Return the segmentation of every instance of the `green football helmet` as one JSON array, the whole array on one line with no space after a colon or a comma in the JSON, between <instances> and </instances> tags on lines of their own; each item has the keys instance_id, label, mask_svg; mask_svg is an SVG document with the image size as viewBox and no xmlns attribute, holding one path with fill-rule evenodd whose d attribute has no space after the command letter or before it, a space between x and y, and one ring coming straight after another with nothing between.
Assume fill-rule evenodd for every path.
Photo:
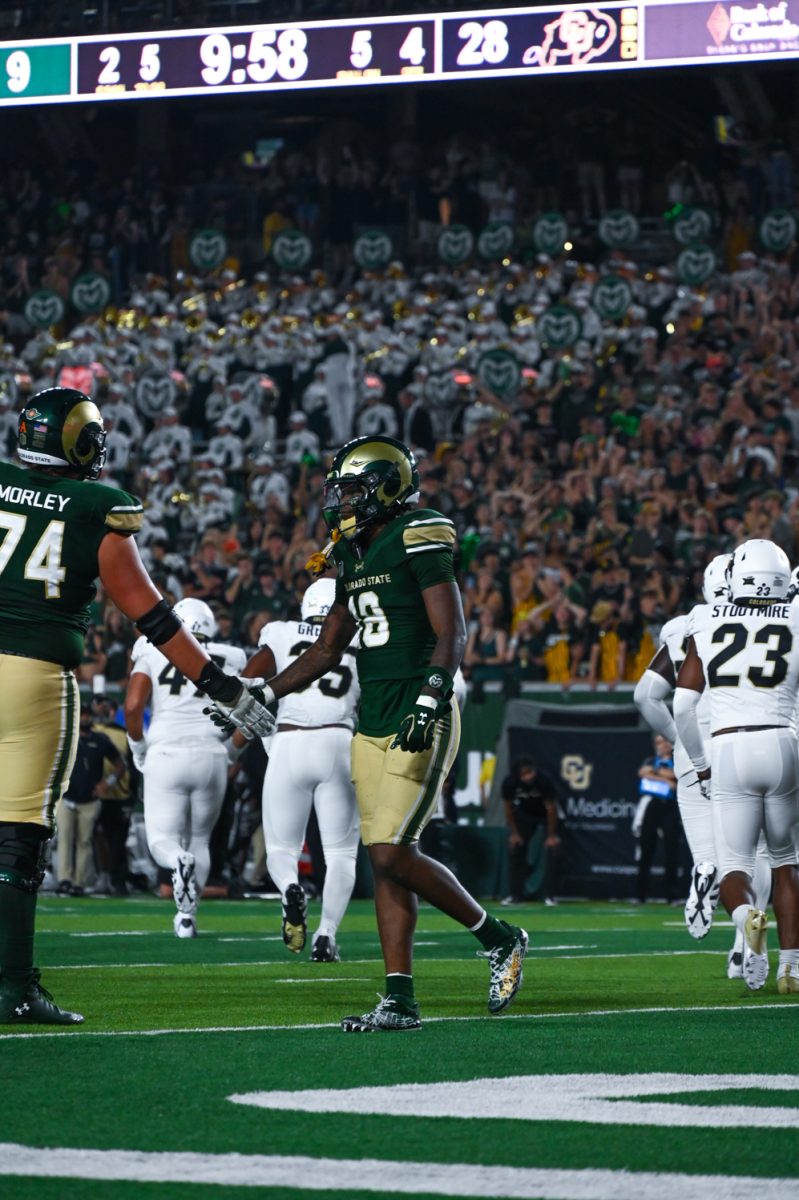
<instances>
[{"instance_id":1,"label":"green football helmet","mask_svg":"<svg viewBox=\"0 0 799 1200\"><path fill-rule=\"evenodd\" d=\"M363 436L350 441L337 453L325 481L323 509L324 518L329 528L350 540L355 540L364 528L397 510L419 490L419 478L414 456L404 444L388 436Z\"/></svg>"},{"instance_id":2,"label":"green football helmet","mask_svg":"<svg viewBox=\"0 0 799 1200\"><path fill-rule=\"evenodd\" d=\"M75 388L53 387L42 391L31 397L20 414L18 425L18 458L31 465L74 468L84 479L97 479L105 462L106 455L105 444L106 436L100 411L90 398Z\"/></svg>"}]
</instances>

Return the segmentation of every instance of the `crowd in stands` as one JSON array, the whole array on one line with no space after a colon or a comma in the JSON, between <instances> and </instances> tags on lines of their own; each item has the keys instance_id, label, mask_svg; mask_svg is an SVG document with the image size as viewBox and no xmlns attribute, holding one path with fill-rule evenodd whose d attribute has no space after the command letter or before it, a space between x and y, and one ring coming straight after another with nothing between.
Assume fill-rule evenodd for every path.
<instances>
[{"instance_id":1,"label":"crowd in stands","mask_svg":"<svg viewBox=\"0 0 799 1200\"><path fill-rule=\"evenodd\" d=\"M383 175L374 170L374 212L352 204L370 169L368 156L343 155L320 176L320 160L288 151L264 177L260 219L280 208L285 227L306 228L318 239L327 269L282 272L264 251L247 256L221 186L204 212L155 172L143 181L65 176L59 182L17 163L0 181L0 451L11 455L18 411L29 393L59 381L89 392L101 405L109 432L106 478L142 496L148 509L141 545L149 568L168 597L203 597L218 614L221 636L253 648L264 621L296 614L310 577L304 563L327 539L320 503L328 455L352 435L387 433L410 443L419 458L422 503L450 514L460 534L459 573L470 631L465 668L474 681L614 684L637 679L654 650L660 624L696 599L707 559L751 536L772 536L795 561L799 516L797 469L799 438L799 287L791 254L769 255L757 243L757 215L793 199L793 151L764 146L755 164L742 151L711 187L700 171L679 165L658 179L638 178L640 131L633 121L594 173L565 177L512 163L489 144L455 135L432 167L413 141L391 143L391 178L426 187L429 203L419 204L407 257L375 270L357 270L350 251L357 220L336 235L331 203L376 224L391 224ZM476 258L456 269L435 260L441 218L479 226L499 217L520 225L561 202L568 187L574 227L609 204L706 203L718 213L718 270L700 287L678 282L675 243L667 262L601 248L593 227L559 256L518 250L496 264ZM106 275L112 283L112 304L97 316L68 315L57 328L33 329L23 313L30 293L48 287L67 301L74 278L87 269ZM81 674L84 684L100 673L110 685L124 683L134 631L99 595ZM226 228L229 258L210 275L191 267L188 249L192 229ZM477 373L482 357L497 347L511 352L522 370L516 393L497 395ZM561 349L540 336L540 315L563 302L579 313L583 325L577 342ZM603 319L592 305L594 285L607 272L628 281L633 301L617 319ZM585 113L573 129L587 155Z\"/></svg>"}]
</instances>

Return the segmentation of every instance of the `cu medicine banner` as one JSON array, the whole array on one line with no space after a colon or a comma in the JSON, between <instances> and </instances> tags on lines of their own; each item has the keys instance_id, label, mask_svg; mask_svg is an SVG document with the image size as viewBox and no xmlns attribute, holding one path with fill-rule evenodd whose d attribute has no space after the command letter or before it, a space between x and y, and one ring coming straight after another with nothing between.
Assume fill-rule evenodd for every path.
<instances>
[{"instance_id":1,"label":"cu medicine banner","mask_svg":"<svg viewBox=\"0 0 799 1200\"><path fill-rule=\"evenodd\" d=\"M652 737L648 731L622 728L607 729L582 727L576 714L574 727L526 727L511 725L507 728L509 761L528 755L554 782L559 796L561 851L559 893L564 896L624 899L634 895L637 866L637 843L631 831L639 796L638 769L652 752ZM662 876L660 857L656 857L649 893L658 895Z\"/></svg>"},{"instance_id":2,"label":"cu medicine banner","mask_svg":"<svg viewBox=\"0 0 799 1200\"><path fill-rule=\"evenodd\" d=\"M612 2L598 5L567 4L544 7L354 19L125 34L108 34L0 44L0 105L235 93L240 92L516 76L745 61L792 59L799 56L799 0L752 3L697 0L649 0L637 3Z\"/></svg>"}]
</instances>

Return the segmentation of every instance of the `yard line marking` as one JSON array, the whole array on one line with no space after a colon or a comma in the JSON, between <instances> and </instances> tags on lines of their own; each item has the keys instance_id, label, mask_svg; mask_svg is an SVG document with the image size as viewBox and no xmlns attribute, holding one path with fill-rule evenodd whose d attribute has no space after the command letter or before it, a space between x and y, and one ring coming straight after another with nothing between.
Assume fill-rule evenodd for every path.
<instances>
[{"instance_id":1,"label":"yard line marking","mask_svg":"<svg viewBox=\"0 0 799 1200\"><path fill-rule=\"evenodd\" d=\"M0 1040L54 1037L59 1038L112 1037L152 1037L168 1035L257 1032L287 1032L309 1030L340 1029L340 1022L206 1027L182 1027L136 1030L117 1030L93 1031L77 1025L67 1032L68 1026L56 1031L0 1033ZM676 1013L723 1012L728 1014L753 1013L774 1009L785 1011L799 1012L799 1006L791 1005L790 1001L751 1004L744 1002L725 1005L711 1005L659 1006L597 1010L503 1014L501 1022L559 1019L583 1019L597 1017ZM476 1014L472 1016L426 1017L425 1024L476 1021L496 1023L497 1017Z\"/></svg>"},{"instance_id":2,"label":"yard line marking","mask_svg":"<svg viewBox=\"0 0 799 1200\"><path fill-rule=\"evenodd\" d=\"M70 932L67 936L74 938L113 937L142 936L164 935L166 930L134 930L100 931ZM54 932L45 930L39 932Z\"/></svg>"},{"instance_id":3,"label":"yard line marking","mask_svg":"<svg viewBox=\"0 0 799 1200\"><path fill-rule=\"evenodd\" d=\"M46 971L65 970L140 969L144 967L174 969L183 967L207 969L213 967L228 969L232 968L280 966L285 965L276 960L258 960L211 962L191 961L187 962L111 963L49 964ZM662 957L711 956L722 958L726 952L722 950L696 949L680 950L602 953L592 954L557 954L552 957L564 960L599 959L624 959L634 957ZM454 957L426 960L431 962L475 964L475 957ZM347 959L347 965L369 965L383 962L377 954L373 957L365 959ZM528 953L559 948L543 946L529 946ZM282 936L271 940L282 941Z\"/></svg>"},{"instance_id":4,"label":"yard line marking","mask_svg":"<svg viewBox=\"0 0 799 1200\"><path fill-rule=\"evenodd\" d=\"M344 976L328 977L309 975L305 977L295 978L282 978L269 981L274 984L290 984L294 985L307 983L330 982L372 982L368 977L348 977Z\"/></svg>"},{"instance_id":5,"label":"yard line marking","mask_svg":"<svg viewBox=\"0 0 799 1200\"><path fill-rule=\"evenodd\" d=\"M726 1091L796 1092L799 1088L798 1075L726 1074L694 1074L657 1072L637 1074L532 1074L408 1084L291 1090L260 1090L226 1096L232 1103L269 1110L490 1120L494 1119L683 1128L730 1128L799 1129L799 1108L787 1106L759 1106L748 1103L724 1103ZM708 1104L675 1103L651 1097L675 1097L712 1091L716 1102Z\"/></svg>"},{"instance_id":6,"label":"yard line marking","mask_svg":"<svg viewBox=\"0 0 799 1200\"><path fill-rule=\"evenodd\" d=\"M549 946L545 945L528 946L528 953L532 952L573 950L582 949L594 949L598 948L597 944L576 944L570 945L566 944Z\"/></svg>"},{"instance_id":7,"label":"yard line marking","mask_svg":"<svg viewBox=\"0 0 799 1200\"><path fill-rule=\"evenodd\" d=\"M48 1149L0 1143L0 1173L17 1176L171 1183L213 1184L225 1186L349 1192L368 1191L382 1195L423 1193L445 1196L506 1197L512 1200L641 1200L673 1200L674 1196L724 1195L725 1200L782 1200L794 1179L584 1169L580 1170L489 1166L478 1164L318 1158L303 1156L221 1154L56 1148Z\"/></svg>"}]
</instances>

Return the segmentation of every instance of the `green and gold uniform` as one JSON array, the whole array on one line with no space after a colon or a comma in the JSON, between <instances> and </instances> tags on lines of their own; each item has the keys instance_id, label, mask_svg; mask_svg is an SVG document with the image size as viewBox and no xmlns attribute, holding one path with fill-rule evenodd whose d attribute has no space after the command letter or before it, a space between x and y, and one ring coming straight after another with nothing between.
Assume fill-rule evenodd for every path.
<instances>
[{"instance_id":1,"label":"green and gold uniform","mask_svg":"<svg viewBox=\"0 0 799 1200\"><path fill-rule=\"evenodd\" d=\"M140 502L123 491L103 485L0 462L0 751L3 767L0 782L0 821L41 824L52 831L54 807L70 776L77 740L78 689L73 670L81 662L90 604L96 594L99 546L107 532L133 533L141 527L143 512Z\"/></svg>"},{"instance_id":2,"label":"green and gold uniform","mask_svg":"<svg viewBox=\"0 0 799 1200\"><path fill-rule=\"evenodd\" d=\"M353 740L352 768L361 819L361 835L364 843L415 843L436 808L442 787L457 752L460 728L457 706L452 700L448 713L438 721L432 749L417 754L390 747L404 717L413 706L421 688L437 640L426 613L422 592L433 585L454 582L453 553L456 533L452 522L432 509L406 510L384 525L360 559L344 537L336 543L333 552L338 572L336 600L347 606L357 622L359 632L357 662L361 692L358 732Z\"/></svg>"}]
</instances>

